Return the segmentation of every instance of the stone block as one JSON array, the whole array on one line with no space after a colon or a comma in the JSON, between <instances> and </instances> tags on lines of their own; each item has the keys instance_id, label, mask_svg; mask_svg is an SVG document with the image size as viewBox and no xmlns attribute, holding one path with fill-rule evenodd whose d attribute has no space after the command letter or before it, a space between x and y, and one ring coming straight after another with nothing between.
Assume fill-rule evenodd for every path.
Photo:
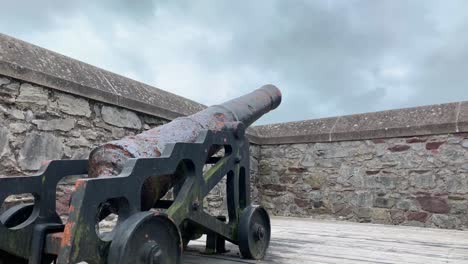
<instances>
[{"instance_id":1,"label":"stone block","mask_svg":"<svg viewBox=\"0 0 468 264\"><path fill-rule=\"evenodd\" d=\"M307 171L307 168L301 167L289 167L288 170L289 172L296 173L303 173Z\"/></svg>"},{"instance_id":2,"label":"stone block","mask_svg":"<svg viewBox=\"0 0 468 264\"><path fill-rule=\"evenodd\" d=\"M46 133L38 133L34 132L27 135L23 145L19 152L19 157L18 162L20 166L23 170L37 170L40 168L43 161L48 160L61 159L63 152L63 144L61 140L52 134Z\"/></svg>"},{"instance_id":3,"label":"stone block","mask_svg":"<svg viewBox=\"0 0 468 264\"><path fill-rule=\"evenodd\" d=\"M6 152L8 148L9 136L9 132L8 128L1 126L0 127L0 157L2 157Z\"/></svg>"},{"instance_id":4,"label":"stone block","mask_svg":"<svg viewBox=\"0 0 468 264\"><path fill-rule=\"evenodd\" d=\"M372 211L371 208L367 208L357 207L353 209L353 212L356 217L357 217L359 222L371 222L371 216Z\"/></svg>"},{"instance_id":5,"label":"stone block","mask_svg":"<svg viewBox=\"0 0 468 264\"><path fill-rule=\"evenodd\" d=\"M159 118L151 117L153 116L144 115L143 118L144 122L147 124L151 125L153 127L161 125L165 123L167 123L167 121L163 119Z\"/></svg>"},{"instance_id":6,"label":"stone block","mask_svg":"<svg viewBox=\"0 0 468 264\"><path fill-rule=\"evenodd\" d=\"M426 196L421 196L416 198L416 199L419 203L420 204L422 209L428 212L437 213L447 213L450 211L450 207L446 199L440 197Z\"/></svg>"},{"instance_id":7,"label":"stone block","mask_svg":"<svg viewBox=\"0 0 468 264\"><path fill-rule=\"evenodd\" d=\"M394 152L400 152L408 150L412 147L408 145L404 145L398 144L393 146L392 146L388 148L389 151Z\"/></svg>"},{"instance_id":8,"label":"stone block","mask_svg":"<svg viewBox=\"0 0 468 264\"><path fill-rule=\"evenodd\" d=\"M4 77L0 77L0 86L3 86L10 83L10 79Z\"/></svg>"},{"instance_id":9,"label":"stone block","mask_svg":"<svg viewBox=\"0 0 468 264\"><path fill-rule=\"evenodd\" d=\"M12 123L9 125L9 129L11 133L17 134L22 133L28 130L31 126L30 124L18 123Z\"/></svg>"},{"instance_id":10,"label":"stone block","mask_svg":"<svg viewBox=\"0 0 468 264\"><path fill-rule=\"evenodd\" d=\"M142 129L142 124L140 118L133 112L127 110L109 106L103 106L101 112L103 120L107 123L119 127L137 129Z\"/></svg>"},{"instance_id":11,"label":"stone block","mask_svg":"<svg viewBox=\"0 0 468 264\"><path fill-rule=\"evenodd\" d=\"M0 79L0 84L3 84L1 85L0 86L0 94L3 94L11 96L16 96L19 94L19 90L20 84L16 82L10 82L8 79L4 78L1 81Z\"/></svg>"},{"instance_id":12,"label":"stone block","mask_svg":"<svg viewBox=\"0 0 468 264\"><path fill-rule=\"evenodd\" d=\"M414 173L410 173L410 181L411 185L415 187L417 189L430 189L434 188L436 184L435 180L435 176L433 175L431 171L428 172L423 174Z\"/></svg>"},{"instance_id":13,"label":"stone block","mask_svg":"<svg viewBox=\"0 0 468 264\"><path fill-rule=\"evenodd\" d=\"M44 106L48 104L48 91L40 87L31 85L32 84L25 83L20 86L20 91L18 96L16 100L16 102L25 103L33 103L37 105L42 105Z\"/></svg>"},{"instance_id":14,"label":"stone block","mask_svg":"<svg viewBox=\"0 0 468 264\"><path fill-rule=\"evenodd\" d=\"M392 208L395 204L395 200L391 198L388 198L378 197L374 199L374 201L373 206L379 208Z\"/></svg>"},{"instance_id":15,"label":"stone block","mask_svg":"<svg viewBox=\"0 0 468 264\"><path fill-rule=\"evenodd\" d=\"M259 191L266 195L273 196L279 196L284 192L287 190L286 186L278 184L264 184Z\"/></svg>"},{"instance_id":16,"label":"stone block","mask_svg":"<svg viewBox=\"0 0 468 264\"><path fill-rule=\"evenodd\" d=\"M112 138L116 139L120 139L124 137L125 135L126 137L127 131L125 129L121 128L111 127L111 132Z\"/></svg>"},{"instance_id":17,"label":"stone block","mask_svg":"<svg viewBox=\"0 0 468 264\"><path fill-rule=\"evenodd\" d=\"M92 127L92 125L90 121L86 120L79 120L78 119L77 124L84 127Z\"/></svg>"},{"instance_id":18,"label":"stone block","mask_svg":"<svg viewBox=\"0 0 468 264\"><path fill-rule=\"evenodd\" d=\"M450 174L443 174L446 179L446 185L447 191L451 194L464 194L468 193L468 175L464 173L461 173L456 175Z\"/></svg>"},{"instance_id":19,"label":"stone block","mask_svg":"<svg viewBox=\"0 0 468 264\"><path fill-rule=\"evenodd\" d=\"M16 119L23 120L25 119L25 116L24 112L16 109L11 109L9 112L9 113L12 117Z\"/></svg>"},{"instance_id":20,"label":"stone block","mask_svg":"<svg viewBox=\"0 0 468 264\"><path fill-rule=\"evenodd\" d=\"M66 132L72 130L75 126L75 120L73 119L54 119L50 120L33 120L32 123L37 125L38 129L40 130L47 131L51 131L58 130Z\"/></svg>"},{"instance_id":21,"label":"stone block","mask_svg":"<svg viewBox=\"0 0 468 264\"><path fill-rule=\"evenodd\" d=\"M456 217L448 215L442 214L434 214L430 217L429 221L433 224L433 226L446 229L456 229L460 227L461 223L460 219Z\"/></svg>"},{"instance_id":22,"label":"stone block","mask_svg":"<svg viewBox=\"0 0 468 264\"><path fill-rule=\"evenodd\" d=\"M443 142L430 142L426 143L426 150L435 150L440 149L438 148L446 142L441 141Z\"/></svg>"},{"instance_id":23,"label":"stone block","mask_svg":"<svg viewBox=\"0 0 468 264\"><path fill-rule=\"evenodd\" d=\"M429 215L427 212L408 212L406 215L407 219L410 221L418 221L423 223L426 222L427 219Z\"/></svg>"},{"instance_id":24,"label":"stone block","mask_svg":"<svg viewBox=\"0 0 468 264\"><path fill-rule=\"evenodd\" d=\"M66 139L66 142L68 146L75 147L91 147L91 145L89 141L84 137L82 136L77 137L79 138L70 138Z\"/></svg>"},{"instance_id":25,"label":"stone block","mask_svg":"<svg viewBox=\"0 0 468 264\"><path fill-rule=\"evenodd\" d=\"M25 120L28 122L30 122L35 119L35 115L31 110L27 110L25 114Z\"/></svg>"},{"instance_id":26,"label":"stone block","mask_svg":"<svg viewBox=\"0 0 468 264\"><path fill-rule=\"evenodd\" d=\"M463 144L461 145L465 148L468 148L468 139L464 139L461 144Z\"/></svg>"},{"instance_id":27,"label":"stone block","mask_svg":"<svg viewBox=\"0 0 468 264\"><path fill-rule=\"evenodd\" d=\"M401 200L396 203L396 208L399 209L407 211L417 211L419 207L418 206L415 202L416 201L410 200Z\"/></svg>"},{"instance_id":28,"label":"stone block","mask_svg":"<svg viewBox=\"0 0 468 264\"><path fill-rule=\"evenodd\" d=\"M460 144L462 142L463 138L456 136L451 136L447 139L447 143L450 144Z\"/></svg>"},{"instance_id":29,"label":"stone block","mask_svg":"<svg viewBox=\"0 0 468 264\"><path fill-rule=\"evenodd\" d=\"M288 159L296 160L300 160L303 157L304 153L308 152L310 147L308 145L304 144L294 144L292 145L288 145L285 149L284 151L285 157L288 157Z\"/></svg>"},{"instance_id":30,"label":"stone block","mask_svg":"<svg viewBox=\"0 0 468 264\"><path fill-rule=\"evenodd\" d=\"M373 201L374 197L373 193L369 192L356 192L352 197L350 203L353 205L357 207L372 207L373 205Z\"/></svg>"},{"instance_id":31,"label":"stone block","mask_svg":"<svg viewBox=\"0 0 468 264\"><path fill-rule=\"evenodd\" d=\"M418 221L407 221L405 222L401 225L408 226L422 227L426 227L426 224Z\"/></svg>"},{"instance_id":32,"label":"stone block","mask_svg":"<svg viewBox=\"0 0 468 264\"><path fill-rule=\"evenodd\" d=\"M378 183L380 183L384 189L395 189L398 185L399 184L398 179L396 176L386 176L382 175L382 176L375 177Z\"/></svg>"},{"instance_id":33,"label":"stone block","mask_svg":"<svg viewBox=\"0 0 468 264\"><path fill-rule=\"evenodd\" d=\"M297 183L302 179L301 175L290 173L284 172L286 173L282 173L280 177L280 182L287 184L293 184L296 188L296 186L300 188L297 189L301 189L304 188Z\"/></svg>"},{"instance_id":34,"label":"stone block","mask_svg":"<svg viewBox=\"0 0 468 264\"><path fill-rule=\"evenodd\" d=\"M337 216L347 216L353 213L352 207L346 204L340 203L333 203L332 206L332 213L333 213Z\"/></svg>"},{"instance_id":35,"label":"stone block","mask_svg":"<svg viewBox=\"0 0 468 264\"><path fill-rule=\"evenodd\" d=\"M379 223L385 223L387 224L391 222L390 215L389 211L387 209L377 208L372 208L371 211L370 216L372 220L372 222Z\"/></svg>"},{"instance_id":36,"label":"stone block","mask_svg":"<svg viewBox=\"0 0 468 264\"><path fill-rule=\"evenodd\" d=\"M95 140L101 135L93 129L86 129L88 130L84 130L82 133L86 139Z\"/></svg>"},{"instance_id":37,"label":"stone block","mask_svg":"<svg viewBox=\"0 0 468 264\"><path fill-rule=\"evenodd\" d=\"M305 199L294 198L294 200L295 204L301 208L308 208L312 206L312 204L309 200Z\"/></svg>"},{"instance_id":38,"label":"stone block","mask_svg":"<svg viewBox=\"0 0 468 264\"><path fill-rule=\"evenodd\" d=\"M390 212L391 224L398 225L404 223L406 219L405 216L404 212L403 212L399 210L390 210Z\"/></svg>"},{"instance_id":39,"label":"stone block","mask_svg":"<svg viewBox=\"0 0 468 264\"><path fill-rule=\"evenodd\" d=\"M280 148L271 146L262 146L261 148L262 158L269 159L269 158L282 159L285 157L285 152L284 148Z\"/></svg>"},{"instance_id":40,"label":"stone block","mask_svg":"<svg viewBox=\"0 0 468 264\"><path fill-rule=\"evenodd\" d=\"M458 214L466 216L468 213L468 202L466 201L450 201L450 213L453 214Z\"/></svg>"},{"instance_id":41,"label":"stone block","mask_svg":"<svg viewBox=\"0 0 468 264\"><path fill-rule=\"evenodd\" d=\"M315 172L309 175L305 175L303 179L304 183L305 183L311 186L312 189L317 190L321 189L325 184L327 181L327 177L328 175L322 172Z\"/></svg>"},{"instance_id":42,"label":"stone block","mask_svg":"<svg viewBox=\"0 0 468 264\"><path fill-rule=\"evenodd\" d=\"M90 106L87 100L70 95L66 94L58 94L57 99L57 107L61 112L72 115L90 117L91 115L91 111Z\"/></svg>"},{"instance_id":43,"label":"stone block","mask_svg":"<svg viewBox=\"0 0 468 264\"><path fill-rule=\"evenodd\" d=\"M408 139L407 138L406 143L412 144L417 143L423 143L427 141L428 137L413 137Z\"/></svg>"}]
</instances>

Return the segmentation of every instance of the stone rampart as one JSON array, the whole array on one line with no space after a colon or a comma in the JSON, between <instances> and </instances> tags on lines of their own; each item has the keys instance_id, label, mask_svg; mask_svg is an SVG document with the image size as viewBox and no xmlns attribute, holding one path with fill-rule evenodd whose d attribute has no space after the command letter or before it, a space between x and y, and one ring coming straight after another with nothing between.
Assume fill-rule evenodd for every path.
<instances>
[{"instance_id":1,"label":"stone rampart","mask_svg":"<svg viewBox=\"0 0 468 264\"><path fill-rule=\"evenodd\" d=\"M330 218L364 222L426 226L446 228L467 228L468 224L468 108L468 102L460 102L339 117L269 125L256 127L256 140L261 144L259 173L257 185L260 202L276 215Z\"/></svg>"}]
</instances>

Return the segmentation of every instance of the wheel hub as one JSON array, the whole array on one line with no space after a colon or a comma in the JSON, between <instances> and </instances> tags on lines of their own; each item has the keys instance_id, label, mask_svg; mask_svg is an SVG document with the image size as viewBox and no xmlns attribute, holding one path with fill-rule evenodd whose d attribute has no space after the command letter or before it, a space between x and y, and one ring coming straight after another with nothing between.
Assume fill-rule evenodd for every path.
<instances>
[{"instance_id":1,"label":"wheel hub","mask_svg":"<svg viewBox=\"0 0 468 264\"><path fill-rule=\"evenodd\" d=\"M255 233L255 238L257 241L262 240L264 239L265 235L265 228L262 226L257 224L256 223L254 231L255 230L256 230Z\"/></svg>"},{"instance_id":2,"label":"wheel hub","mask_svg":"<svg viewBox=\"0 0 468 264\"><path fill-rule=\"evenodd\" d=\"M162 257L163 253L161 248L158 243L157 243L153 241L146 245L145 249L142 254L142 258L144 259L144 263L153 264L161 264L162 262Z\"/></svg>"}]
</instances>

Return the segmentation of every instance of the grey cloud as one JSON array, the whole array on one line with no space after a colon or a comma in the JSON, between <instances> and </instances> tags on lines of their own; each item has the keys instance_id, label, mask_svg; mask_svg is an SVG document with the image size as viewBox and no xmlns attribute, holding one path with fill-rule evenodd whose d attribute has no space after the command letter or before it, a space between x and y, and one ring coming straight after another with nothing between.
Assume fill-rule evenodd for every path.
<instances>
[{"instance_id":1,"label":"grey cloud","mask_svg":"<svg viewBox=\"0 0 468 264\"><path fill-rule=\"evenodd\" d=\"M468 61L467 42L468 18L465 14L468 6L465 1L360 1L356 0L344 1L190 1L66 1L47 0L35 5L8 1L8 16L0 26L2 32L50 47L60 49L79 59L92 59L94 63L122 74L132 73L138 79L208 104L244 93L262 84L272 82L282 88L284 95L283 105L260 123L297 120L461 100L466 99L464 84ZM61 25L57 17L64 19L75 17L88 21L86 25L95 37L106 44L107 55L91 53L92 46L78 47L79 51L68 50L66 41L59 47L29 33L51 32L55 29L76 30L72 25ZM120 37L115 25L122 25L128 37Z\"/></svg>"}]
</instances>

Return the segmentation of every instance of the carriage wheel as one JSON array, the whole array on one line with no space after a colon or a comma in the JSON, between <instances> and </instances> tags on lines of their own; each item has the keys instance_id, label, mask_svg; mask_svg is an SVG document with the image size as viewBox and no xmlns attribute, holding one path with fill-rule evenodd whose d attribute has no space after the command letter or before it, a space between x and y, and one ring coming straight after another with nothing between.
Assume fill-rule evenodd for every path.
<instances>
[{"instance_id":1,"label":"carriage wheel","mask_svg":"<svg viewBox=\"0 0 468 264\"><path fill-rule=\"evenodd\" d=\"M239 247L241 254L244 258L258 260L264 258L270 242L271 232L270 219L267 212L263 207L255 206L248 206L242 213L238 229Z\"/></svg>"},{"instance_id":2,"label":"carriage wheel","mask_svg":"<svg viewBox=\"0 0 468 264\"><path fill-rule=\"evenodd\" d=\"M19 204L12 207L4 212L0 217L0 222L8 228L12 228L21 224L27 220L31 215L33 211L34 207L34 203L27 203L23 204Z\"/></svg>"},{"instance_id":3,"label":"carriage wheel","mask_svg":"<svg viewBox=\"0 0 468 264\"><path fill-rule=\"evenodd\" d=\"M161 214L157 215L152 212L141 212L133 215L118 225L115 230L115 234L110 246L107 263L111 264L179 264L181 261L182 247L183 247L180 233L174 222L165 215Z\"/></svg>"},{"instance_id":4,"label":"carriage wheel","mask_svg":"<svg viewBox=\"0 0 468 264\"><path fill-rule=\"evenodd\" d=\"M25 203L16 205L5 211L0 217L0 221L5 227L9 228L13 228L18 226L27 221L31 216L33 212L34 208L34 203ZM0 250L0 264L9 264L7 263L23 264L21 263L27 264L28 260L17 257L11 255L6 252ZM55 263L56 256L50 255L42 255L43 263ZM60 218L57 214L53 219L57 222L61 222Z\"/></svg>"}]
</instances>

